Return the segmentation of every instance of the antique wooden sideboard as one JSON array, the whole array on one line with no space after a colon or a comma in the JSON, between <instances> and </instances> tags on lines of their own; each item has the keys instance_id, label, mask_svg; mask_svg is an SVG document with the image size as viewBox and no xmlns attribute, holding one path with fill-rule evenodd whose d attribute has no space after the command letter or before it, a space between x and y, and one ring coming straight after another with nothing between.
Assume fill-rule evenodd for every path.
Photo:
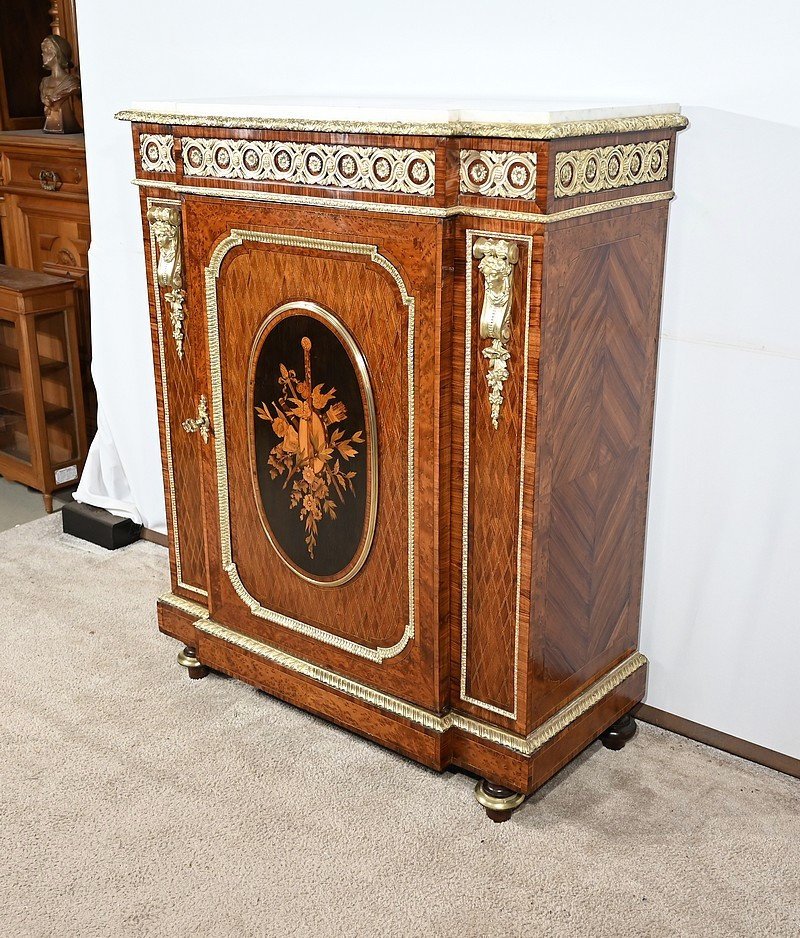
<instances>
[{"instance_id":1,"label":"antique wooden sideboard","mask_svg":"<svg viewBox=\"0 0 800 938\"><path fill-rule=\"evenodd\" d=\"M76 288L76 309L80 362L80 372L86 409L85 415L89 439L96 429L96 396L91 374L91 347L88 260L90 229L87 177L83 134L58 135L36 130L0 132L0 221L6 264L73 280Z\"/></svg>"},{"instance_id":2,"label":"antique wooden sideboard","mask_svg":"<svg viewBox=\"0 0 800 938\"><path fill-rule=\"evenodd\" d=\"M178 661L196 678L215 668L439 770L453 764L478 774L477 800L499 821L598 736L610 748L620 748L636 729L629 712L644 694L647 661L637 648L662 273L677 131L687 123L674 106L583 112L441 110L433 103L410 110L252 102L239 105L149 105L117 116L131 122L146 251L169 526L172 590L158 604L160 629L185 644Z\"/></svg>"}]
</instances>

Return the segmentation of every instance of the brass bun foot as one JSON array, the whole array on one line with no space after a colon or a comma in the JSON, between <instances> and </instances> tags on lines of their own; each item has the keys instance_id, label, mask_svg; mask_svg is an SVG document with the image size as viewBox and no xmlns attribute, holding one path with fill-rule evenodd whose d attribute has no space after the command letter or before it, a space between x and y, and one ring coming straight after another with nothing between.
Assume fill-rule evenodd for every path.
<instances>
[{"instance_id":1,"label":"brass bun foot","mask_svg":"<svg viewBox=\"0 0 800 938\"><path fill-rule=\"evenodd\" d=\"M514 810L520 806L525 799L525 795L513 791L485 780L480 780L475 787L475 798L484 808L488 817L494 822L498 823L508 820Z\"/></svg>"},{"instance_id":2,"label":"brass bun foot","mask_svg":"<svg viewBox=\"0 0 800 938\"><path fill-rule=\"evenodd\" d=\"M635 719L629 714L627 714L610 726L600 737L603 746L611 750L617 751L622 749L625 745L635 734L637 729L637 725Z\"/></svg>"},{"instance_id":3,"label":"brass bun foot","mask_svg":"<svg viewBox=\"0 0 800 938\"><path fill-rule=\"evenodd\" d=\"M177 655L178 664L186 668L190 679L199 679L205 677L209 672L209 668L201 663L197 658L195 649L187 646Z\"/></svg>"}]
</instances>

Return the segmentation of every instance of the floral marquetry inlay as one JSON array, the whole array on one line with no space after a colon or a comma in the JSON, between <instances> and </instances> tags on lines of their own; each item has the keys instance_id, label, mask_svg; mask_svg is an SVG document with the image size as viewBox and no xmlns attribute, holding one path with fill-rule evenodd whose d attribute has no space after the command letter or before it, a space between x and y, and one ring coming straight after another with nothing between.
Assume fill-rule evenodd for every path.
<instances>
[{"instance_id":1,"label":"floral marquetry inlay","mask_svg":"<svg viewBox=\"0 0 800 938\"><path fill-rule=\"evenodd\" d=\"M337 316L311 302L296 300L268 316L257 337L251 369L253 421L253 462L260 500L259 510L267 537L283 561L302 578L323 585L335 585L353 577L368 555L375 524L377 497L377 452L375 407L365 361L353 337Z\"/></svg>"},{"instance_id":2,"label":"floral marquetry inlay","mask_svg":"<svg viewBox=\"0 0 800 938\"><path fill-rule=\"evenodd\" d=\"M392 192L429 196L435 192L435 153L431 150L401 149L274 141L183 138L182 147L185 176L236 179L361 190Z\"/></svg>"},{"instance_id":3,"label":"floral marquetry inlay","mask_svg":"<svg viewBox=\"0 0 800 938\"><path fill-rule=\"evenodd\" d=\"M291 509L297 509L305 530L305 541L309 557L313 558L318 539L318 523L324 518L336 521L338 504L343 504L349 492L355 494L353 480L357 474L346 465L365 441L362 428L347 435L342 425L348 418L347 406L338 399L335 386L326 391L323 384L314 385L311 375L311 340L303 335L301 342L304 359L304 372L301 376L281 362L277 379L281 390L278 400L255 407L258 418L268 422L278 441L269 452L268 461L270 478L286 477L284 484Z\"/></svg>"},{"instance_id":4,"label":"floral marquetry inlay","mask_svg":"<svg viewBox=\"0 0 800 938\"><path fill-rule=\"evenodd\" d=\"M151 172L174 172L176 168L173 153L173 135L165 135L141 133L139 145L142 171Z\"/></svg>"},{"instance_id":5,"label":"floral marquetry inlay","mask_svg":"<svg viewBox=\"0 0 800 938\"><path fill-rule=\"evenodd\" d=\"M562 152L555 155L555 197L559 198L666 180L668 171L669 139Z\"/></svg>"},{"instance_id":6,"label":"floral marquetry inlay","mask_svg":"<svg viewBox=\"0 0 800 938\"><path fill-rule=\"evenodd\" d=\"M491 197L535 199L537 157L535 152L507 152L462 150L460 154L460 192L467 194L475 194Z\"/></svg>"}]
</instances>

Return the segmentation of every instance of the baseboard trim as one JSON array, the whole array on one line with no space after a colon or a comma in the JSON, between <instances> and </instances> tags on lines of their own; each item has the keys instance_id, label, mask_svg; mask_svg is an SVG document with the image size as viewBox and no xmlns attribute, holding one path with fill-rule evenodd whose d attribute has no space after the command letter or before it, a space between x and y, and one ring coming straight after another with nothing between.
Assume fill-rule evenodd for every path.
<instances>
[{"instance_id":1,"label":"baseboard trim","mask_svg":"<svg viewBox=\"0 0 800 938\"><path fill-rule=\"evenodd\" d=\"M168 536L150 529L142 527L140 537L143 540L157 544L164 547L168 547Z\"/></svg>"},{"instance_id":2,"label":"baseboard trim","mask_svg":"<svg viewBox=\"0 0 800 938\"><path fill-rule=\"evenodd\" d=\"M720 750L724 751L796 778L800 778L800 760L755 744L645 704L640 704L633 712L638 719Z\"/></svg>"}]
</instances>

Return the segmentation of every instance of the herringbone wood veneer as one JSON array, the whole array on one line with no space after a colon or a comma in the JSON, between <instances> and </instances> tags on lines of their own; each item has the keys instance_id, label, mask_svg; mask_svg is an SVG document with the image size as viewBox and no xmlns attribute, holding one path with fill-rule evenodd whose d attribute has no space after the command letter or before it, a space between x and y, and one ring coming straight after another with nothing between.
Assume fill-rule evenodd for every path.
<instances>
[{"instance_id":1,"label":"herringbone wood veneer","mask_svg":"<svg viewBox=\"0 0 800 938\"><path fill-rule=\"evenodd\" d=\"M542 329L540 424L535 540L536 556L532 604L541 644L534 648L534 683L529 706L534 722L542 718L562 699L593 679L636 647L644 544L643 517L649 465L654 374L660 303L661 261L658 248L664 236L666 208L652 207L626 215L578 224L569 230L552 232L546 249Z\"/></svg>"}]
</instances>

